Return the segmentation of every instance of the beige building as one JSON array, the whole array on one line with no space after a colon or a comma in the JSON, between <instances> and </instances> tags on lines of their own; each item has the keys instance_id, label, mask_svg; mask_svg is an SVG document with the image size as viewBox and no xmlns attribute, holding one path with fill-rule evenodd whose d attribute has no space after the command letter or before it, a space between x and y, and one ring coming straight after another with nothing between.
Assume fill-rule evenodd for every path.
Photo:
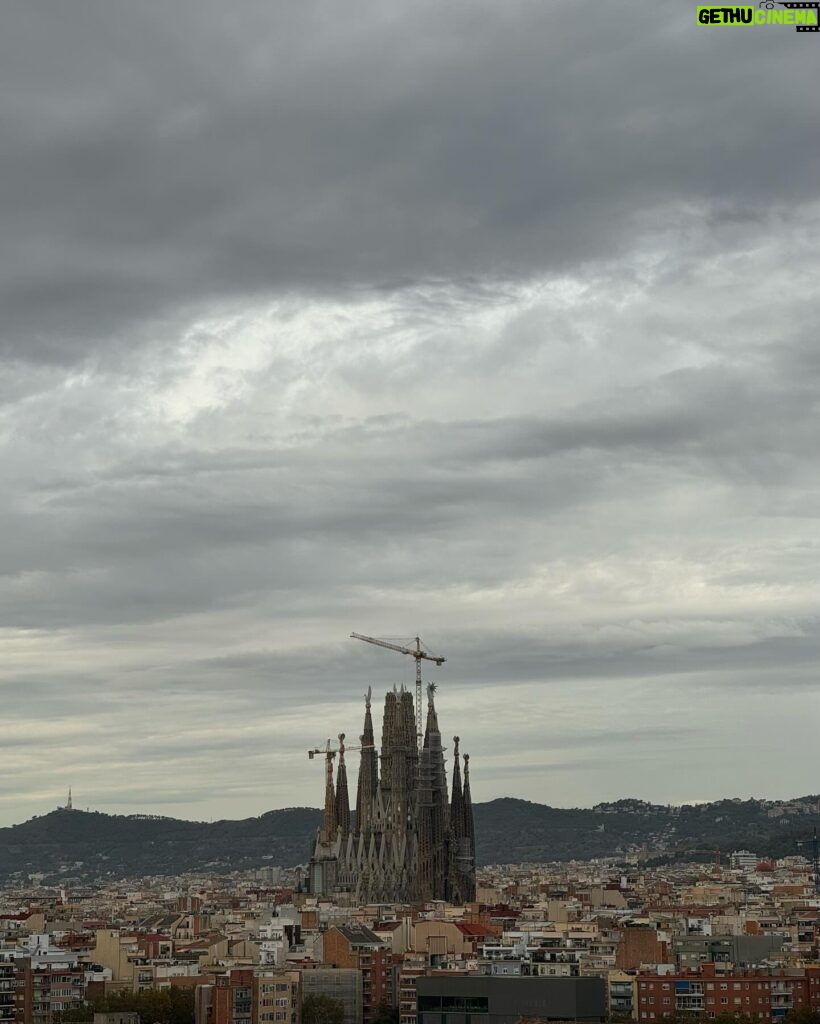
<instances>
[{"instance_id":1,"label":"beige building","mask_svg":"<svg viewBox=\"0 0 820 1024\"><path fill-rule=\"evenodd\" d=\"M429 956L443 955L456 956L465 956L472 952L472 945L455 923L442 920L424 920L416 922L413 928L412 947L414 952L425 953Z\"/></svg>"},{"instance_id":2,"label":"beige building","mask_svg":"<svg viewBox=\"0 0 820 1024\"><path fill-rule=\"evenodd\" d=\"M95 934L96 939L95 946L91 955L94 962L108 968L112 971L112 979L115 983L124 981L133 984L134 980L134 965L133 960L138 954L138 947L136 938L133 934L123 933L118 929L97 930Z\"/></svg>"}]
</instances>

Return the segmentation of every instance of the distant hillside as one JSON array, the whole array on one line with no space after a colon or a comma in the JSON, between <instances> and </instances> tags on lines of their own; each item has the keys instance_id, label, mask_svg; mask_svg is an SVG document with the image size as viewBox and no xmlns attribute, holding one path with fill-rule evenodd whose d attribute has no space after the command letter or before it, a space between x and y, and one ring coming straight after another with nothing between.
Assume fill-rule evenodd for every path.
<instances>
[{"instance_id":1,"label":"distant hillside","mask_svg":"<svg viewBox=\"0 0 820 1024\"><path fill-rule=\"evenodd\" d=\"M712 803L679 807L654 805L629 799L585 809L561 809L506 797L475 806L477 852L480 863L503 863L528 861L586 859L641 853L649 855L664 853L671 858L681 853L708 852L710 858L717 848L724 852L744 848L761 855L781 856L800 852L795 845L797 838L805 838L816 824L820 827L820 797L810 796L787 802L724 800Z\"/></svg>"},{"instance_id":2,"label":"distant hillside","mask_svg":"<svg viewBox=\"0 0 820 1024\"><path fill-rule=\"evenodd\" d=\"M762 856L779 856L797 852L796 839L807 837L815 825L820 826L820 796L781 802L725 800L695 806L665 807L628 799L587 809L560 809L508 797L474 806L479 864L595 858L642 852L648 856L710 858L714 850L746 848ZM180 873L202 869L219 872L273 865L292 866L306 861L322 812L312 808L274 810L255 818L204 823L149 816L120 816L61 809L0 831L0 882L26 878L29 874L43 873L48 881L71 877L82 879Z\"/></svg>"},{"instance_id":3,"label":"distant hillside","mask_svg":"<svg viewBox=\"0 0 820 1024\"><path fill-rule=\"evenodd\" d=\"M321 820L321 811L311 808L292 808L267 812L259 817L240 820L225 820L209 823L150 816L125 816L61 809L0 831L0 881L39 871L50 877L94 878L104 876L175 874L202 869L220 872L272 865L291 866L308 860L310 843Z\"/></svg>"}]
</instances>

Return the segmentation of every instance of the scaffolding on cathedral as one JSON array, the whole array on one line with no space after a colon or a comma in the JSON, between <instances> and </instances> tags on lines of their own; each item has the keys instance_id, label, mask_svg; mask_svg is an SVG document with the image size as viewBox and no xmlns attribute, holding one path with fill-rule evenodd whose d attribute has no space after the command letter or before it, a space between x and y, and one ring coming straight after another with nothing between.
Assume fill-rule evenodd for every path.
<instances>
[{"instance_id":1,"label":"scaffolding on cathedral","mask_svg":"<svg viewBox=\"0 0 820 1024\"><path fill-rule=\"evenodd\" d=\"M469 755L465 754L462 784L458 736L454 737L452 796L448 799L444 752L434 701L434 686L428 686L426 727L421 751L417 745L413 695L402 687L388 692L385 697L380 756L376 748L371 711L371 690L366 695L355 812L355 820L351 818L343 733L336 751L327 746L324 817L313 847L308 876L309 891L316 895L350 894L356 902L407 902L440 899L455 904L475 900L475 843L469 772ZM339 755L334 788L332 761Z\"/></svg>"}]
</instances>

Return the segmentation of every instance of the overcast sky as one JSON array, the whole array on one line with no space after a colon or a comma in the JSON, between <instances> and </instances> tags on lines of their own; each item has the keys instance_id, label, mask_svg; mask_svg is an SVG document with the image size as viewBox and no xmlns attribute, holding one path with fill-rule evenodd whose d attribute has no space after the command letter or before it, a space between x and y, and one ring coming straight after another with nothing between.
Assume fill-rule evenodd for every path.
<instances>
[{"instance_id":1,"label":"overcast sky","mask_svg":"<svg viewBox=\"0 0 820 1024\"><path fill-rule=\"evenodd\" d=\"M19 821L63 803L70 784L79 807L202 818L243 816L322 800L321 768L304 751L340 731L359 735L364 689L413 682L412 660L348 639L351 629L377 636L420 636L448 662L435 670L442 729L472 755L474 799L511 795L568 807L631 795L663 803L731 796L787 796L818 792L817 729L820 722L820 337L820 39L785 28L699 27L694 0L455 0L154 2L11 0L1 33L0 460L0 823Z\"/></svg>"}]
</instances>

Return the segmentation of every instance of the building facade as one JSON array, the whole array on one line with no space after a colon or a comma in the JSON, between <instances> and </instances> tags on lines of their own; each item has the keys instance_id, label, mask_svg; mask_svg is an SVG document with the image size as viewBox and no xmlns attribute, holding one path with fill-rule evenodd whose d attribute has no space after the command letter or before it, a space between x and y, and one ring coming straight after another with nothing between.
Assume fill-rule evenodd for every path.
<instances>
[{"instance_id":1,"label":"building facade","mask_svg":"<svg viewBox=\"0 0 820 1024\"><path fill-rule=\"evenodd\" d=\"M327 930L322 937L323 960L326 965L336 968L358 970L362 978L362 1020L367 1024L384 1006L393 1005L392 974L392 958L389 950L373 931L361 925L341 925Z\"/></svg>"},{"instance_id":2,"label":"building facade","mask_svg":"<svg viewBox=\"0 0 820 1024\"><path fill-rule=\"evenodd\" d=\"M647 1023L680 1017L681 1013L700 1015L708 1019L727 1014L750 1016L766 1022L775 1022L795 1012L803 1010L820 1011L820 968L807 968L801 971L775 970L762 970L716 973L714 964L704 964L699 972L686 972L656 976L638 975L636 979L637 997L636 1020Z\"/></svg>"},{"instance_id":3,"label":"building facade","mask_svg":"<svg viewBox=\"0 0 820 1024\"><path fill-rule=\"evenodd\" d=\"M215 979L215 984L197 985L195 997L195 1024L301 1024L301 974L297 971L272 970L257 967L231 970Z\"/></svg>"},{"instance_id":4,"label":"building facade","mask_svg":"<svg viewBox=\"0 0 820 1024\"><path fill-rule=\"evenodd\" d=\"M442 899L457 905L475 899L475 839L469 775L469 755L464 755L463 782L459 757L459 738L455 736L451 798L448 793L443 744L434 702L434 687L427 689L427 718L422 748L417 745L413 695L403 688L386 693L380 754L375 743L369 690L367 695L354 818L351 812L345 761L344 734L340 735L339 751L327 751L324 821L317 834L310 861L308 885L311 892L320 896L348 893L355 902L413 901ZM339 757L335 786L333 778L333 758Z\"/></svg>"},{"instance_id":5,"label":"building facade","mask_svg":"<svg viewBox=\"0 0 820 1024\"><path fill-rule=\"evenodd\" d=\"M523 1018L603 1024L607 1015L606 982L601 978L546 978L455 975L452 971L417 979L417 1024L464 1024L466 1019L476 1024L516 1024Z\"/></svg>"},{"instance_id":6,"label":"building facade","mask_svg":"<svg viewBox=\"0 0 820 1024\"><path fill-rule=\"evenodd\" d=\"M303 999L313 996L325 996L341 1003L344 1013L344 1024L360 1024L363 1017L363 991L362 972L356 968L319 968L302 971L302 985Z\"/></svg>"},{"instance_id":7,"label":"building facade","mask_svg":"<svg viewBox=\"0 0 820 1024\"><path fill-rule=\"evenodd\" d=\"M61 960L53 958L41 963L38 958L21 957L16 960L16 983L17 989L16 1018L17 1024L50 1024L66 1012L79 1009L82 1005L85 993L85 975L75 956Z\"/></svg>"}]
</instances>

